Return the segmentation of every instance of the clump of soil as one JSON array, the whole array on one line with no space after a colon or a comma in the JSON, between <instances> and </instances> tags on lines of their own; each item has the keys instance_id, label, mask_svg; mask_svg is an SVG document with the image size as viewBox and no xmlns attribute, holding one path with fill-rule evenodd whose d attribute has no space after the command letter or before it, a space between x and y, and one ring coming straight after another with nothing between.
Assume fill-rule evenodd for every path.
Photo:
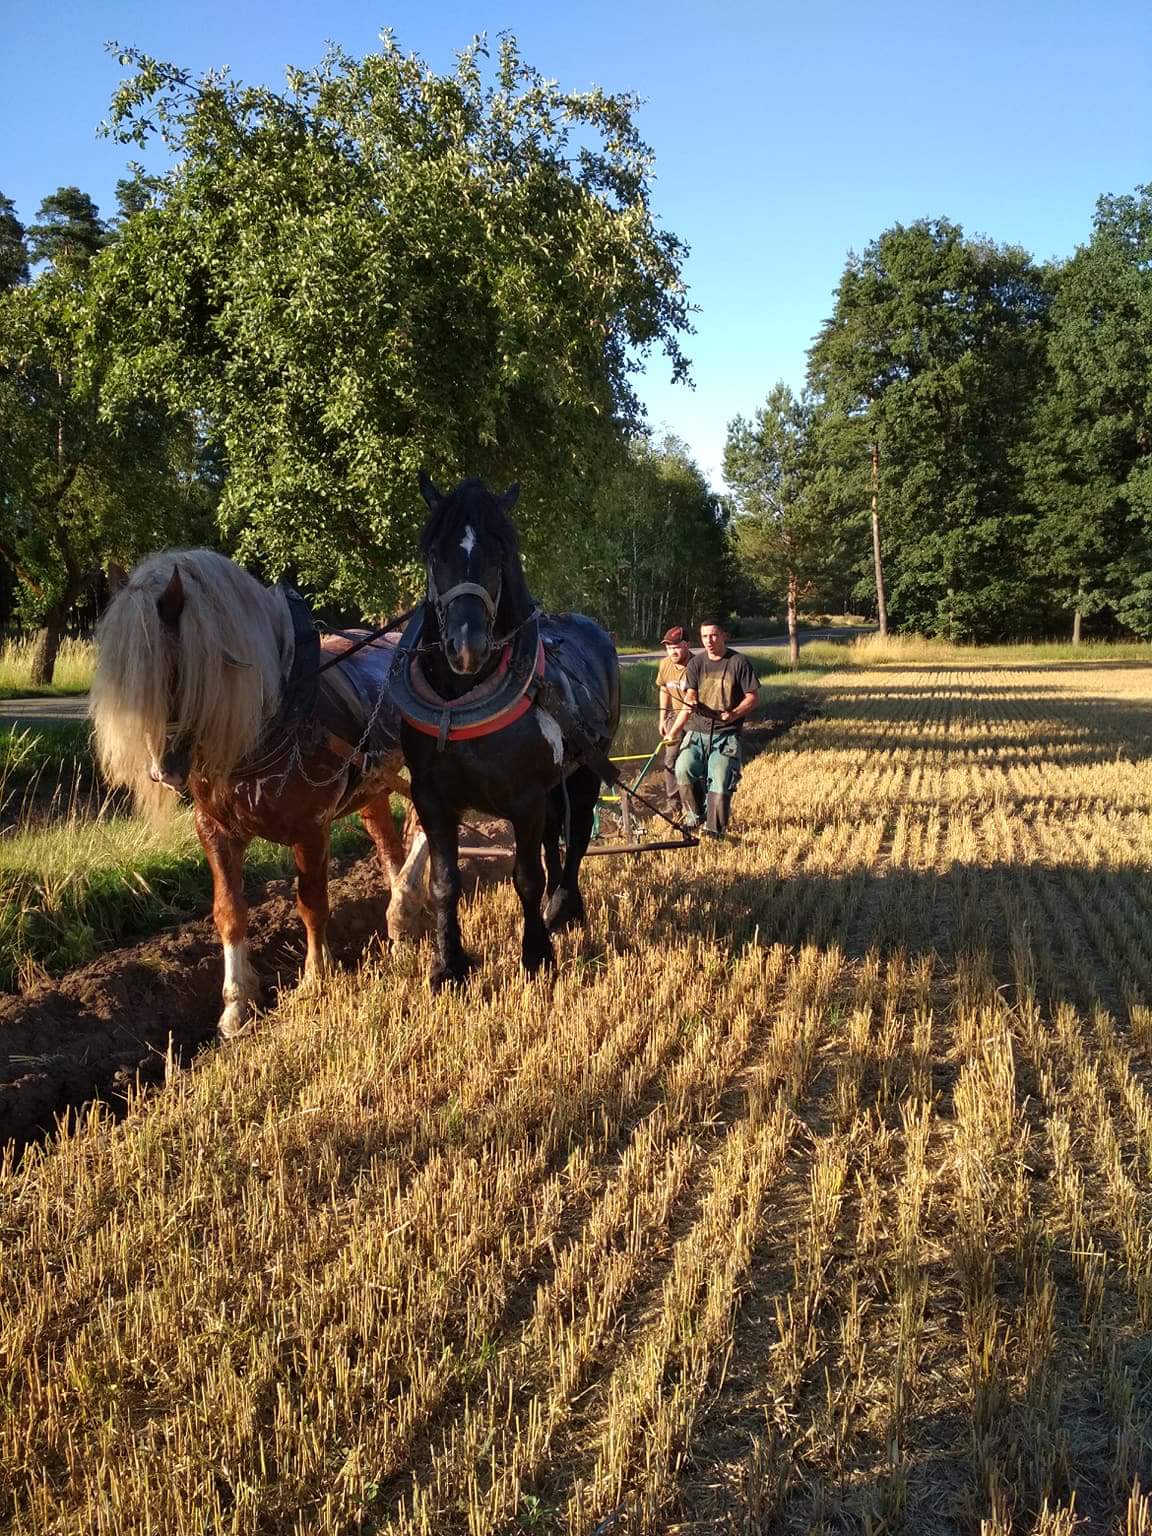
<instances>
[{"instance_id":1,"label":"clump of soil","mask_svg":"<svg viewBox=\"0 0 1152 1536\"><path fill-rule=\"evenodd\" d=\"M0 996L0 1147L11 1140L19 1150L53 1130L59 1117L96 1097L120 1103L137 1076L143 1083L163 1081L169 1042L176 1062L185 1064L214 1036L221 1008L222 962L220 945L210 916L106 955L55 980L41 982L21 996ZM388 887L374 856L365 856L332 881L331 947L338 961L355 964L374 941L385 940ZM253 961L268 991L297 982L303 962L304 939L289 880L273 880L252 903L249 928Z\"/></svg>"}]
</instances>

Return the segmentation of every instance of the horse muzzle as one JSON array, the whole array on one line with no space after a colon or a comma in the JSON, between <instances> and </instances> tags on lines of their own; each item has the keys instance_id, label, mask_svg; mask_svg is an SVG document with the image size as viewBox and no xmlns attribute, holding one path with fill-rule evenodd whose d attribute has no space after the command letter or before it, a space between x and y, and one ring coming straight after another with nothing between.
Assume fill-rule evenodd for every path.
<instances>
[{"instance_id":1,"label":"horse muzzle","mask_svg":"<svg viewBox=\"0 0 1152 1536\"><path fill-rule=\"evenodd\" d=\"M162 785L178 794L184 794L187 790L190 771L190 752L186 750L172 750L165 753L159 764L154 761L149 771L149 776L152 782Z\"/></svg>"},{"instance_id":2,"label":"horse muzzle","mask_svg":"<svg viewBox=\"0 0 1152 1536\"><path fill-rule=\"evenodd\" d=\"M462 676L473 676L483 668L493 654L492 638L485 624L464 623L444 632L444 652L452 672Z\"/></svg>"}]
</instances>

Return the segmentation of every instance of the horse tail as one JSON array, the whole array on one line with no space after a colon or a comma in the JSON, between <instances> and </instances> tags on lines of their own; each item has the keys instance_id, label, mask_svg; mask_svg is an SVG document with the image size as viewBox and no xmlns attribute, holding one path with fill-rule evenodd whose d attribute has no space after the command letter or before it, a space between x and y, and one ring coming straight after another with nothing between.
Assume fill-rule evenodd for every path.
<instances>
[{"instance_id":1,"label":"horse tail","mask_svg":"<svg viewBox=\"0 0 1152 1536\"><path fill-rule=\"evenodd\" d=\"M170 741L188 745L193 773L212 781L225 778L254 746L278 705L283 671L291 656L291 623L282 594L267 589L227 558L207 549L154 554L138 565L106 611L97 630L98 653L90 704L98 760L109 783L131 787L143 809L151 810L171 796L151 782L150 772L160 762ZM172 578L174 566L180 573L184 604L175 623L164 623L158 605Z\"/></svg>"}]
</instances>

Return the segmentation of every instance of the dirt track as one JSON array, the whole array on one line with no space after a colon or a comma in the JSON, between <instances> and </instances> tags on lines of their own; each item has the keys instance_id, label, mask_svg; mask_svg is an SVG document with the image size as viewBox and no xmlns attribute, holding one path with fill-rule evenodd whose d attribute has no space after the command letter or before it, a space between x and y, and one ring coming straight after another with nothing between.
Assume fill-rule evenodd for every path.
<instances>
[{"instance_id":1,"label":"dirt track","mask_svg":"<svg viewBox=\"0 0 1152 1536\"><path fill-rule=\"evenodd\" d=\"M214 1041L221 1004L222 961L219 943L210 915L105 956L18 996L0 994L0 1148L13 1141L17 1152L52 1133L59 1117L95 1099L122 1106L133 1083L158 1084L165 1080L169 1050L176 1066L187 1066L203 1046ZM386 941L387 887L373 855L362 857L332 879L330 944L338 964L355 966L373 945ZM290 880L269 881L252 899L250 930L253 960L266 988L266 1003L274 1003L277 987L295 985L301 972L304 943ZM747 749L754 751L812 712L805 697L791 694L768 704L766 715L748 730ZM505 866L487 860L468 880L497 877ZM507 840L503 824L484 820L480 829L498 842Z\"/></svg>"}]
</instances>

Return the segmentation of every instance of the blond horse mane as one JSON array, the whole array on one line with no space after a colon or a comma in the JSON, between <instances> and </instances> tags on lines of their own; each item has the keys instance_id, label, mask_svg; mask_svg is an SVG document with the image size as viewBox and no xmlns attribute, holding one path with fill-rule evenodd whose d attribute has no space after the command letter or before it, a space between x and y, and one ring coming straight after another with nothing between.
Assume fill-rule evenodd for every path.
<instances>
[{"instance_id":1,"label":"blond horse mane","mask_svg":"<svg viewBox=\"0 0 1152 1536\"><path fill-rule=\"evenodd\" d=\"M293 628L286 600L280 589L266 588L226 557L207 549L165 551L142 560L105 612L97 632L98 656L89 702L98 757L108 782L132 788L142 808L152 810L174 797L150 780L149 771L163 756L167 740L185 740L191 745L192 771L213 782L225 778L254 746L279 705L282 681L293 663ZM185 604L174 630L163 623L156 604L172 578L174 566L179 569Z\"/></svg>"}]
</instances>

